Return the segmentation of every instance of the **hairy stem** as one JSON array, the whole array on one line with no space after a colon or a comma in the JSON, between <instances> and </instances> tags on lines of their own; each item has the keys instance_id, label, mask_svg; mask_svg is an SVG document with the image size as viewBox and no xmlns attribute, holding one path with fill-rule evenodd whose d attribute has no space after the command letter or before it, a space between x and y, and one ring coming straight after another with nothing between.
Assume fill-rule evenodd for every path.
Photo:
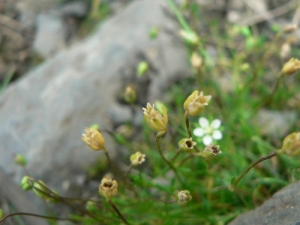
<instances>
[{"instance_id":1,"label":"hairy stem","mask_svg":"<svg viewBox=\"0 0 300 225\"><path fill-rule=\"evenodd\" d=\"M182 182L180 178L179 177L178 173L176 169L171 162L166 159L161 150L160 143L160 138L162 135L162 133L158 133L156 136L156 145L159 153L161 157L169 166L174 172L176 177L178 181L182 184Z\"/></svg>"},{"instance_id":2,"label":"hairy stem","mask_svg":"<svg viewBox=\"0 0 300 225\"><path fill-rule=\"evenodd\" d=\"M271 158L277 155L277 151L275 151L269 155L265 156L254 162L250 165L244 170L230 187L230 191L234 191L236 187L236 186L240 180L244 177L247 172L251 170L254 166L263 161Z\"/></svg>"},{"instance_id":3,"label":"hairy stem","mask_svg":"<svg viewBox=\"0 0 300 225\"><path fill-rule=\"evenodd\" d=\"M112 207L114 210L125 224L130 225L130 224L124 217L120 212L114 203L110 200L108 200L108 202Z\"/></svg>"},{"instance_id":4,"label":"hairy stem","mask_svg":"<svg viewBox=\"0 0 300 225\"><path fill-rule=\"evenodd\" d=\"M65 220L73 222L76 222L76 220L69 218L63 218L47 216L41 215L30 213L19 212L17 213L13 213L8 215L4 217L0 220L0 223L5 221L7 218L17 216L30 216L40 218L52 220Z\"/></svg>"},{"instance_id":5,"label":"hairy stem","mask_svg":"<svg viewBox=\"0 0 300 225\"><path fill-rule=\"evenodd\" d=\"M192 134L190 128L189 120L189 116L188 111L185 111L185 116L184 114L185 118L186 126L188 134L189 134L189 138L192 138Z\"/></svg>"}]
</instances>

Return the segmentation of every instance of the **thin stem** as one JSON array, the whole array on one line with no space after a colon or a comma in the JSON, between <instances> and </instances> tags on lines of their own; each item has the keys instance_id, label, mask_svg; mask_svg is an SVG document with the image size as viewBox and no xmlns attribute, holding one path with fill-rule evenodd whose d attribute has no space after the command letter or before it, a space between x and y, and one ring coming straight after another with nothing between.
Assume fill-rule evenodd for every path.
<instances>
[{"instance_id":1,"label":"thin stem","mask_svg":"<svg viewBox=\"0 0 300 225\"><path fill-rule=\"evenodd\" d=\"M282 77L282 73L280 72L277 78L276 83L273 89L271 94L266 98L264 99L257 109L257 110L266 105L270 104L274 96L280 85Z\"/></svg>"},{"instance_id":2,"label":"thin stem","mask_svg":"<svg viewBox=\"0 0 300 225\"><path fill-rule=\"evenodd\" d=\"M5 221L7 218L17 216L32 216L34 217L47 219L52 220L65 220L73 222L76 222L76 220L69 218L60 218L56 217L46 216L30 213L19 212L17 213L13 213L8 215L4 217L0 220L0 223Z\"/></svg>"},{"instance_id":3,"label":"thin stem","mask_svg":"<svg viewBox=\"0 0 300 225\"><path fill-rule=\"evenodd\" d=\"M171 160L172 164L175 160L179 155L181 151L180 149L176 151L176 153Z\"/></svg>"},{"instance_id":4,"label":"thin stem","mask_svg":"<svg viewBox=\"0 0 300 225\"><path fill-rule=\"evenodd\" d=\"M254 166L263 161L271 158L277 155L277 153L279 152L275 151L269 155L265 156L261 158L255 162L254 162L250 165L244 170L230 187L230 191L234 191L236 186L240 180L244 177L247 172L251 170Z\"/></svg>"},{"instance_id":5,"label":"thin stem","mask_svg":"<svg viewBox=\"0 0 300 225\"><path fill-rule=\"evenodd\" d=\"M172 0L167 0L167 1L171 8L174 13L179 21L181 25L186 31L190 31L193 30L189 27L188 23L187 23L182 15Z\"/></svg>"},{"instance_id":6,"label":"thin stem","mask_svg":"<svg viewBox=\"0 0 300 225\"><path fill-rule=\"evenodd\" d=\"M104 151L107 159L109 163L112 167L112 168L114 171L116 173L120 176L123 182L123 183L127 183L125 181L126 179L122 173L119 168L117 168L110 158L108 152L106 148L105 147Z\"/></svg>"},{"instance_id":7,"label":"thin stem","mask_svg":"<svg viewBox=\"0 0 300 225\"><path fill-rule=\"evenodd\" d=\"M32 178L31 177L32 181L32 187L41 193L46 195L65 204L91 217L98 221L102 221L101 220L92 214L90 212L83 209L69 202L63 197L62 197L56 193L51 190L46 186L42 183ZM39 185L47 190L47 192L36 187L34 187L33 182L35 182L39 184Z\"/></svg>"},{"instance_id":8,"label":"thin stem","mask_svg":"<svg viewBox=\"0 0 300 225\"><path fill-rule=\"evenodd\" d=\"M176 177L178 181L182 184L182 183L181 179L180 179L176 169L171 162L166 159L163 154L160 147L160 137L162 136L161 133L158 133L156 136L156 145L159 153L161 157L169 166L174 172Z\"/></svg>"},{"instance_id":9,"label":"thin stem","mask_svg":"<svg viewBox=\"0 0 300 225\"><path fill-rule=\"evenodd\" d=\"M111 205L114 210L125 224L130 225L130 223L125 219L116 206L111 200L108 200L108 203Z\"/></svg>"},{"instance_id":10,"label":"thin stem","mask_svg":"<svg viewBox=\"0 0 300 225\"><path fill-rule=\"evenodd\" d=\"M127 177L131 171L133 167L133 165L131 164L128 169L124 176L125 176L125 179L127 179Z\"/></svg>"},{"instance_id":11,"label":"thin stem","mask_svg":"<svg viewBox=\"0 0 300 225\"><path fill-rule=\"evenodd\" d=\"M188 111L185 111L185 118L186 126L189 136L189 138L192 138L192 134L190 128L189 120L189 116Z\"/></svg>"},{"instance_id":12,"label":"thin stem","mask_svg":"<svg viewBox=\"0 0 300 225\"><path fill-rule=\"evenodd\" d=\"M193 157L193 155L190 155L188 156L181 161L178 166L180 166L184 164L187 160Z\"/></svg>"},{"instance_id":13,"label":"thin stem","mask_svg":"<svg viewBox=\"0 0 300 225\"><path fill-rule=\"evenodd\" d=\"M121 177L122 181L123 182L125 187L126 187L130 190L134 192L137 197L137 192L134 188L134 186L130 183L131 182L127 183L127 173L131 172L129 171L127 171L126 175L123 175L121 170L116 166L115 165L111 159L110 158L107 150L105 147L104 151L107 159L109 163L112 167L115 173L116 173Z\"/></svg>"}]
</instances>

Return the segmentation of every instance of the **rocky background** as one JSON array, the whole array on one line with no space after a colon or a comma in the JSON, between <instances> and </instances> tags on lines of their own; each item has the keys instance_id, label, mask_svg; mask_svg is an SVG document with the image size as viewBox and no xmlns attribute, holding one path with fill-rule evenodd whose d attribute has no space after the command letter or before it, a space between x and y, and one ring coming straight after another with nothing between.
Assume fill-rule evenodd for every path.
<instances>
[{"instance_id":1,"label":"rocky background","mask_svg":"<svg viewBox=\"0 0 300 225\"><path fill-rule=\"evenodd\" d=\"M41 179L50 186L63 193L77 193L81 189L97 190L98 183L90 181L87 185L87 169L95 163L102 154L92 152L85 146L80 137L86 126L97 123L106 130L111 131L128 120L139 127L142 120L142 107L149 101L161 100L166 90L176 82L191 75L186 48L179 34L180 25L164 0L150 0L76 1L33 0L21 1L0 1L0 80L11 78L11 83L0 96L0 193L2 208L7 209L10 203L20 211L25 207L26 211L41 212L41 204L18 188L18 184L25 171L14 163L14 155L23 154L28 162L28 173L37 179ZM204 16L216 18L233 24L250 25L258 23L265 29L269 29L274 21L283 25L300 22L300 9L297 1L273 0L252 0L252 2L235 0L216 0L212 1L198 0L200 6L206 8ZM299 183L295 183L282 190L260 207L251 212L239 216L230 224L235 225L249 224L300 224ZM260 112L256 122L268 121L269 126L263 126L264 132L268 135L274 135L275 128L280 127L283 134L289 129L288 125L297 119L296 112L290 112L286 114L265 110ZM137 87L139 99L137 103L140 107L133 111L120 98L127 84ZM146 60L151 67L144 77L136 77L136 67L141 60ZM103 12L103 18L98 18L93 10L93 4L105 4L107 10ZM108 145L120 154L122 150L107 136ZM28 224L45 224L45 221L26 218ZM154 39L150 38L149 33L154 27L160 34ZM292 18L281 16L292 10L297 11ZM209 46L208 52L214 57L215 47ZM206 31L204 23L198 25L202 31ZM300 30L295 34L300 38ZM183 0L176 3L182 4Z\"/></svg>"}]
</instances>

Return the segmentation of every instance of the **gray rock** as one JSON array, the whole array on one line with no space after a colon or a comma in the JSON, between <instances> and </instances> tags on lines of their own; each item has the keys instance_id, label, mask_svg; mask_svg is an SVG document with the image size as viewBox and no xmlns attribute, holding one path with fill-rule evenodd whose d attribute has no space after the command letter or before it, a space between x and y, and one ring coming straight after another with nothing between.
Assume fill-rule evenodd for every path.
<instances>
[{"instance_id":1,"label":"gray rock","mask_svg":"<svg viewBox=\"0 0 300 225\"><path fill-rule=\"evenodd\" d=\"M82 1L73 1L69 3L64 4L61 10L61 13L63 17L69 17L82 18L86 16L88 12L88 6L86 2Z\"/></svg>"},{"instance_id":2,"label":"gray rock","mask_svg":"<svg viewBox=\"0 0 300 225\"><path fill-rule=\"evenodd\" d=\"M153 102L164 97L164 93L174 80L182 78L188 74L189 68L185 46L177 35L180 28L175 18L170 17L171 13L166 13L168 7L160 1L135 1L119 14L108 20L93 35L82 42L62 51L26 75L16 83L12 84L0 98L0 156L0 166L17 181L22 177L22 170L14 164L13 159L14 154L22 154L28 159L28 170L33 177L44 180L49 186L61 191L62 185L66 180L70 180L71 184L81 182L85 169L105 154L101 152L95 152L91 150L82 142L81 137L85 127L97 122L102 130L112 130L115 120L119 123L130 118L130 114L123 113L117 97L127 83L134 83L138 88L138 115L130 119L142 118L142 105L145 106L147 101ZM135 73L136 67L141 60L147 60L151 66L148 73L142 77L137 78ZM115 147L108 134L103 132L112 158ZM157 27L160 31L158 36L154 41L147 36L152 27Z\"/></svg>"},{"instance_id":3,"label":"gray rock","mask_svg":"<svg viewBox=\"0 0 300 225\"><path fill-rule=\"evenodd\" d=\"M297 112L295 111L278 111L263 109L258 112L258 113L255 119L254 120L260 127L261 134L273 137L282 137L288 133L291 127L297 120Z\"/></svg>"},{"instance_id":4,"label":"gray rock","mask_svg":"<svg viewBox=\"0 0 300 225\"><path fill-rule=\"evenodd\" d=\"M56 14L40 14L37 18L37 29L35 37L33 43L33 49L40 55L45 58L48 58L58 51L66 46L66 41L67 35L66 28L65 28L63 20Z\"/></svg>"},{"instance_id":5,"label":"gray rock","mask_svg":"<svg viewBox=\"0 0 300 225\"><path fill-rule=\"evenodd\" d=\"M22 25L27 28L31 28L35 26L36 22L36 18L39 14L43 13L47 13L55 8L56 2L52 0L29 0L25 1L18 1L16 4L17 8L19 12L19 20Z\"/></svg>"},{"instance_id":6,"label":"gray rock","mask_svg":"<svg viewBox=\"0 0 300 225\"><path fill-rule=\"evenodd\" d=\"M268 200L262 205L254 210L240 215L233 221L228 225L290 225L300 225L300 191L299 193L300 186L300 182L298 182L290 185L284 188L275 194L272 198Z\"/></svg>"}]
</instances>

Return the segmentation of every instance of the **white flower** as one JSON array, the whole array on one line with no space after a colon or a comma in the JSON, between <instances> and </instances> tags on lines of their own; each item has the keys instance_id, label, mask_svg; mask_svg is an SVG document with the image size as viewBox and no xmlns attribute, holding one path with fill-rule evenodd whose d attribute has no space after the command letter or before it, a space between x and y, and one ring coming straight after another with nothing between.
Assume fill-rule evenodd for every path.
<instances>
[{"instance_id":1,"label":"white flower","mask_svg":"<svg viewBox=\"0 0 300 225\"><path fill-rule=\"evenodd\" d=\"M219 129L221 125L221 120L217 119L213 120L210 124L209 122L206 118L202 117L198 119L200 120L199 121L200 127L196 128L195 128L193 132L195 136L202 137L203 137L202 140L204 144L204 145L208 146L209 145L214 141L212 140L218 140L222 139L222 134L220 130Z\"/></svg>"}]
</instances>

